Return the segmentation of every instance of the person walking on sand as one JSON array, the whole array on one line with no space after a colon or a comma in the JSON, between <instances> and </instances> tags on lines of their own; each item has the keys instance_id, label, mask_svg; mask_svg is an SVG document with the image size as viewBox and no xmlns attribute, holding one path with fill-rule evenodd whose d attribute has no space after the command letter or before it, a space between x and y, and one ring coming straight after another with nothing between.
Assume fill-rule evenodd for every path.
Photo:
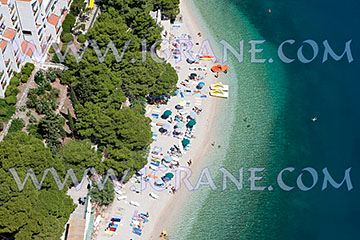
<instances>
[{"instance_id":1,"label":"person walking on sand","mask_svg":"<svg viewBox=\"0 0 360 240\"><path fill-rule=\"evenodd\" d=\"M192 165L192 160L191 159L187 162L189 167Z\"/></svg>"}]
</instances>

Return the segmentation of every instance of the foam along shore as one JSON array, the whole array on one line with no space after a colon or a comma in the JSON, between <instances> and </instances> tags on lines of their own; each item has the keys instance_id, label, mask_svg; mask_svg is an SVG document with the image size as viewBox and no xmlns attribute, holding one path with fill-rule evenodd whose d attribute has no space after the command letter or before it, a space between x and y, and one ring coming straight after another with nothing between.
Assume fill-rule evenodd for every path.
<instances>
[{"instance_id":1,"label":"foam along shore","mask_svg":"<svg viewBox=\"0 0 360 240\"><path fill-rule=\"evenodd\" d=\"M149 155L148 163L142 170L140 175L134 177L126 184L116 190L116 200L107 208L102 216L95 220L95 233L96 239L160 239L160 235L166 222L166 212L169 207L176 208L182 207L175 203L179 194L175 188L173 178L176 167L181 166L191 167L199 163L206 148L211 145L211 127L216 110L217 102L223 100L209 97L211 85L217 83L222 76L216 78L210 69L214 64L206 58L198 63L190 63L184 60L177 63L177 54L173 54L169 61L176 70L179 76L178 89L175 96L171 96L166 105L148 105L146 109L146 116L152 119L153 141ZM205 39L195 22L191 17L191 13L183 0L180 5L181 17L173 24L166 20L160 23L164 28L163 37L175 44L164 45L162 51L166 48L175 53L180 51L181 44L177 45L177 39L190 39L196 43ZM116 227L115 231L105 231L109 226L113 217L121 218ZM194 51L198 51L201 44L194 46ZM150 184L142 185L143 180ZM156 171L160 166L161 170Z\"/></svg>"}]
</instances>

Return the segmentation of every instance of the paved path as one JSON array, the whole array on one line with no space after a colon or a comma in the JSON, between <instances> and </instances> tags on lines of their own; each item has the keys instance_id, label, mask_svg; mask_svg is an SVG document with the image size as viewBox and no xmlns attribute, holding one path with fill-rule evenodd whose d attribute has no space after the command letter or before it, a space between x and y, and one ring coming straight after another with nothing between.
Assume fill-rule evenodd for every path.
<instances>
[{"instance_id":1,"label":"paved path","mask_svg":"<svg viewBox=\"0 0 360 240\"><path fill-rule=\"evenodd\" d=\"M54 68L62 70L66 70L69 68L61 64L52 63L48 63L48 62L46 63L41 63L39 64L39 68L46 71L49 69L47 68Z\"/></svg>"},{"instance_id":2,"label":"paved path","mask_svg":"<svg viewBox=\"0 0 360 240\"><path fill-rule=\"evenodd\" d=\"M20 111L20 107L26 104L27 96L29 89L32 88L35 83L34 80L35 73L38 71L38 67L36 65L35 68L27 83L26 82L24 90L18 94L18 100L15 106L16 107L16 111L6 125L5 129L0 133L0 142L2 141L7 134L11 125L12 121L16 118L23 118L23 114L25 116L26 113Z\"/></svg>"}]
</instances>

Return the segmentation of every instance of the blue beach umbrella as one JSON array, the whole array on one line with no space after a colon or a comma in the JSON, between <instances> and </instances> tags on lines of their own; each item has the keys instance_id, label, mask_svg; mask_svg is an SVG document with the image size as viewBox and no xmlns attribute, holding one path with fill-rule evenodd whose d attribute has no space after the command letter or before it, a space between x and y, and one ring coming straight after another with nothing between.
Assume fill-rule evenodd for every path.
<instances>
[{"instance_id":1,"label":"blue beach umbrella","mask_svg":"<svg viewBox=\"0 0 360 240\"><path fill-rule=\"evenodd\" d=\"M182 144L184 148L185 147L190 144L190 140L185 138L185 139L182 140Z\"/></svg>"},{"instance_id":2,"label":"blue beach umbrella","mask_svg":"<svg viewBox=\"0 0 360 240\"><path fill-rule=\"evenodd\" d=\"M166 110L162 115L161 117L164 119L166 119L170 117L172 113L172 111L168 110Z\"/></svg>"},{"instance_id":3,"label":"blue beach umbrella","mask_svg":"<svg viewBox=\"0 0 360 240\"><path fill-rule=\"evenodd\" d=\"M196 88L201 89L205 86L205 83L203 82L199 82L199 83Z\"/></svg>"},{"instance_id":4,"label":"blue beach umbrella","mask_svg":"<svg viewBox=\"0 0 360 240\"><path fill-rule=\"evenodd\" d=\"M187 125L188 128L192 128L196 123L197 122L193 119L194 120L190 120Z\"/></svg>"}]
</instances>

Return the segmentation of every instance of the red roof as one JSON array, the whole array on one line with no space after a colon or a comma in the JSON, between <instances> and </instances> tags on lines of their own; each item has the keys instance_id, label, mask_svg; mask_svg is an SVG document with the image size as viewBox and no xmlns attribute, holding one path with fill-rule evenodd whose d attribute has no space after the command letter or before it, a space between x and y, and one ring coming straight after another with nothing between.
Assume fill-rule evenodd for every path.
<instances>
[{"instance_id":1,"label":"red roof","mask_svg":"<svg viewBox=\"0 0 360 240\"><path fill-rule=\"evenodd\" d=\"M56 26L58 22L60 17L55 15L56 14L52 14L49 18L48 16L47 22L48 20L48 23L54 26Z\"/></svg>"},{"instance_id":2,"label":"red roof","mask_svg":"<svg viewBox=\"0 0 360 240\"><path fill-rule=\"evenodd\" d=\"M3 33L3 37L9 39L9 40L13 40L15 36L16 32L16 31L10 28L7 28L4 34Z\"/></svg>"},{"instance_id":3,"label":"red roof","mask_svg":"<svg viewBox=\"0 0 360 240\"><path fill-rule=\"evenodd\" d=\"M7 5L8 1L9 0L0 0L0 3L4 5Z\"/></svg>"},{"instance_id":4,"label":"red roof","mask_svg":"<svg viewBox=\"0 0 360 240\"><path fill-rule=\"evenodd\" d=\"M35 46L27 41L24 40L21 45L21 48L23 53L29 55L27 56L32 56L33 53L35 49Z\"/></svg>"},{"instance_id":5,"label":"red roof","mask_svg":"<svg viewBox=\"0 0 360 240\"><path fill-rule=\"evenodd\" d=\"M7 44L7 41L3 40L0 42L0 48L2 52L5 48Z\"/></svg>"}]
</instances>

